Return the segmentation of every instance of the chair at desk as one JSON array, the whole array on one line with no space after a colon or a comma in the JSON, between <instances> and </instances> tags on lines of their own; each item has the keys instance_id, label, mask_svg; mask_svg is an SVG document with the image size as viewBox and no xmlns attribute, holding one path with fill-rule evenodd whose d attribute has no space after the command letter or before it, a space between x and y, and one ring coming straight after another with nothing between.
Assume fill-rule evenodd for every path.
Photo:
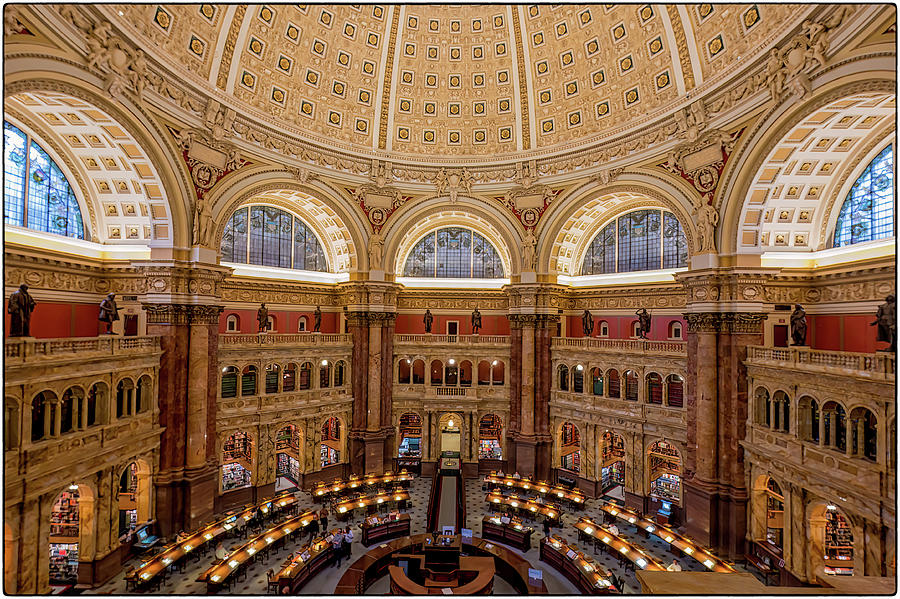
<instances>
[{"instance_id":1,"label":"chair at desk","mask_svg":"<svg viewBox=\"0 0 900 599\"><path fill-rule=\"evenodd\" d=\"M266 574L267 580L267 594L278 594L278 580L273 569L269 569Z\"/></svg>"}]
</instances>

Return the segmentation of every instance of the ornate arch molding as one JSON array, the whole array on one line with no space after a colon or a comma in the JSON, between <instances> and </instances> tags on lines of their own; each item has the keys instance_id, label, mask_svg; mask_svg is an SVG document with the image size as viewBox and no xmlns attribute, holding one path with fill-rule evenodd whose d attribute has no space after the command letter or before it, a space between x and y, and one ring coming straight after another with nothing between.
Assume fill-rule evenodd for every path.
<instances>
[{"instance_id":1,"label":"ornate arch molding","mask_svg":"<svg viewBox=\"0 0 900 599\"><path fill-rule=\"evenodd\" d=\"M60 141L56 133L46 127L30 115L16 109L8 102L5 108L5 113L13 117L39 136L38 142L46 151L49 147L51 157L64 167L64 173L72 186L78 186L83 204L82 219L86 214L89 225L89 241L99 243L100 224L98 214L100 207L100 201L95 192L93 186L88 184L86 176L80 164L74 159L69 151Z\"/></svg>"},{"instance_id":2,"label":"ornate arch molding","mask_svg":"<svg viewBox=\"0 0 900 599\"><path fill-rule=\"evenodd\" d=\"M520 273L522 268L520 252L515 250L521 246L522 235L515 223L510 220L505 212L499 210L494 213L487 212L478 200L461 197L451 206L444 197L435 197L423 202L411 202L416 208L409 207L395 218L391 218L390 226L385 233L384 265L385 271L398 275L402 271L406 256L418 240L428 233L445 226L469 226L489 240L500 255L507 278Z\"/></svg>"},{"instance_id":3,"label":"ornate arch molding","mask_svg":"<svg viewBox=\"0 0 900 599\"><path fill-rule=\"evenodd\" d=\"M4 97L31 92L53 92L67 94L93 105L107 114L120 126L126 130L139 145L155 168L165 193L165 200L172 228L170 239L166 242L151 241L152 247L190 247L190 206L193 193L189 177L177 157L179 153L173 145L169 135L156 119L144 106L133 103L128 97L121 95L114 102L106 95L98 78L81 68L43 56L31 59L27 65L19 57L6 63L7 70L4 74Z\"/></svg>"},{"instance_id":4,"label":"ornate arch molding","mask_svg":"<svg viewBox=\"0 0 900 599\"><path fill-rule=\"evenodd\" d=\"M597 183L581 187L560 202L556 212L547 220L541 235L542 241L538 258L539 264L552 273L573 276L579 270L588 246L600 230L613 218L630 211L641 208L662 208L675 214L681 224L687 240L689 255L693 255L696 250L696 235L690 209L691 201L687 193L657 173L629 173L628 179L603 186ZM578 224L583 215L578 213L587 207L615 199L617 195L640 196L622 201L613 207L601 218L592 220L590 226L582 228Z\"/></svg>"},{"instance_id":5,"label":"ornate arch molding","mask_svg":"<svg viewBox=\"0 0 900 599\"><path fill-rule=\"evenodd\" d=\"M745 140L727 165L714 202L722 217L718 233L720 255L737 254L741 214L749 198L749 189L770 153L794 127L814 112L841 98L861 93L872 92L895 93L896 81L888 78L884 71L869 72L863 71L825 83L812 97L803 103L791 105L792 96L774 105L757 120L751 131L745 133ZM883 79L872 79L873 75L884 75ZM733 197L737 201L727 201Z\"/></svg>"},{"instance_id":6,"label":"ornate arch molding","mask_svg":"<svg viewBox=\"0 0 900 599\"><path fill-rule=\"evenodd\" d=\"M300 215L307 224L311 226L324 245L328 257L331 272L352 272L361 269L363 257L357 248L364 247L364 224L356 213L348 213L344 206L348 204L335 191L324 185L316 185L312 182L301 183L290 173L280 168L271 167L246 172L230 179L231 185L217 189L210 197L210 204L216 226L213 241L214 249L218 250L227 221L236 209L256 197L263 196L268 192L287 191L302 193L318 208L325 212L325 216L312 214L291 201L270 196L266 197L264 202L283 208ZM330 220L341 234L340 238L327 228Z\"/></svg>"}]
</instances>

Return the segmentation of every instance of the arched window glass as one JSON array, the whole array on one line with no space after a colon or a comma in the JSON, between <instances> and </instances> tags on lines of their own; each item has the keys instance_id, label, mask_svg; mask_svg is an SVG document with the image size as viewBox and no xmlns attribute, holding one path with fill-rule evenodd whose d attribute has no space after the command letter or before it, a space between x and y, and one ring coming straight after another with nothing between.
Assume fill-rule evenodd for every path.
<instances>
[{"instance_id":1,"label":"arched window glass","mask_svg":"<svg viewBox=\"0 0 900 599\"><path fill-rule=\"evenodd\" d=\"M446 278L503 278L504 274L502 263L498 252L487 239L473 230L457 227L448 227L428 234L417 243L407 257L404 269L404 276L415 277Z\"/></svg>"},{"instance_id":2,"label":"arched window glass","mask_svg":"<svg viewBox=\"0 0 900 599\"><path fill-rule=\"evenodd\" d=\"M582 265L581 275L590 275L685 267L687 263L687 244L685 234L676 216L669 212L658 210L637 210L621 216L601 229L589 246Z\"/></svg>"},{"instance_id":3,"label":"arched window glass","mask_svg":"<svg viewBox=\"0 0 900 599\"><path fill-rule=\"evenodd\" d=\"M834 247L850 245L894 236L893 171L893 160L892 145L888 145L868 166L852 187L842 206L838 218L834 238Z\"/></svg>"},{"instance_id":4,"label":"arched window glass","mask_svg":"<svg viewBox=\"0 0 900 599\"><path fill-rule=\"evenodd\" d=\"M82 239L85 235L81 212L75 195L65 176L57 165L38 144L16 127L5 121L4 126L5 157L4 164L4 209L5 223L45 232Z\"/></svg>"},{"instance_id":5,"label":"arched window glass","mask_svg":"<svg viewBox=\"0 0 900 599\"><path fill-rule=\"evenodd\" d=\"M256 264L256 265L324 272L329 271L322 245L312 230L296 216L276 207L255 205L237 209L227 223L223 232L221 246L222 260L226 262Z\"/></svg>"}]
</instances>

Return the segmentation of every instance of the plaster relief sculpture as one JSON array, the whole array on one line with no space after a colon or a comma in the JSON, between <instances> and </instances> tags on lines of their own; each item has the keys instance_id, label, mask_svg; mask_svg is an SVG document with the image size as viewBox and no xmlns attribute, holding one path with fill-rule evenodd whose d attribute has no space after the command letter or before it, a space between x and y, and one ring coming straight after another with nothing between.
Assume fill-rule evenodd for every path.
<instances>
[{"instance_id":1,"label":"plaster relief sculpture","mask_svg":"<svg viewBox=\"0 0 900 599\"><path fill-rule=\"evenodd\" d=\"M708 253L715 253L715 233L719 220L719 215L713 206L704 203L695 210L694 215L697 229L698 249L697 254Z\"/></svg>"}]
</instances>

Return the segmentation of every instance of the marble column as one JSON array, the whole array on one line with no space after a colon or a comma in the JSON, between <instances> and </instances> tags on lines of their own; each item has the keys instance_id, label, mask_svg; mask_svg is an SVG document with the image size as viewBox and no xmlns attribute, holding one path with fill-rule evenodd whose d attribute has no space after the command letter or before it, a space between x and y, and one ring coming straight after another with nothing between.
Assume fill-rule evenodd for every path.
<instances>
[{"instance_id":1,"label":"marble column","mask_svg":"<svg viewBox=\"0 0 900 599\"><path fill-rule=\"evenodd\" d=\"M207 398L209 361L208 342L208 330L207 325L195 322L190 325L190 350L188 366L187 410L186 418L187 422L186 431L187 435L186 446L186 467L191 468L202 468L206 465L207 421Z\"/></svg>"},{"instance_id":2,"label":"marble column","mask_svg":"<svg viewBox=\"0 0 900 599\"><path fill-rule=\"evenodd\" d=\"M380 429L381 413L381 363L382 359L381 348L381 335L382 331L381 322L377 320L369 321L368 383L366 430L372 432Z\"/></svg>"},{"instance_id":3,"label":"marble column","mask_svg":"<svg viewBox=\"0 0 900 599\"><path fill-rule=\"evenodd\" d=\"M368 316L366 312L351 312L348 317L348 328L353 342L351 360L351 385L353 397L352 421L349 438L349 458L351 471L356 474L365 474L365 436L367 425L367 403L369 386L368 379L369 343L369 335Z\"/></svg>"},{"instance_id":4,"label":"marble column","mask_svg":"<svg viewBox=\"0 0 900 599\"><path fill-rule=\"evenodd\" d=\"M523 436L533 436L535 431L534 424L535 391L534 378L534 345L535 331L532 320L526 320L522 329L522 340L521 345L522 349L520 374L521 386L521 420L520 430Z\"/></svg>"}]
</instances>

